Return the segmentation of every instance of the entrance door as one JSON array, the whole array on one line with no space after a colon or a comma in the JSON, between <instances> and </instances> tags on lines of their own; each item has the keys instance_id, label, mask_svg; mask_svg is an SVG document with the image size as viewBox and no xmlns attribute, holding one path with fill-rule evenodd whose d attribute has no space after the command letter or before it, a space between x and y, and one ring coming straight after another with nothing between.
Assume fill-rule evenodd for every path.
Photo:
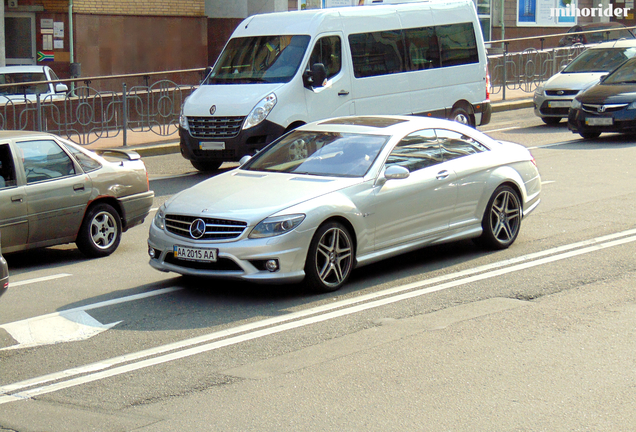
<instances>
[{"instance_id":1,"label":"entrance door","mask_svg":"<svg viewBox=\"0 0 636 432\"><path fill-rule=\"evenodd\" d=\"M36 45L35 14L23 12L5 12L5 39L6 61L6 65L36 65Z\"/></svg>"}]
</instances>

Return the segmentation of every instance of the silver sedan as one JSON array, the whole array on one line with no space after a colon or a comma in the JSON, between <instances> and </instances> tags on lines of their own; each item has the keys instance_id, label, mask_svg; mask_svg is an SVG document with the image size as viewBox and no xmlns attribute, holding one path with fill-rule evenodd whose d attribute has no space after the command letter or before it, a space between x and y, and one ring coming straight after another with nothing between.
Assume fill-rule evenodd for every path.
<instances>
[{"instance_id":1,"label":"silver sedan","mask_svg":"<svg viewBox=\"0 0 636 432\"><path fill-rule=\"evenodd\" d=\"M172 197L159 208L150 228L148 241L151 266L159 270L194 276L240 279L257 282L297 282L303 280L315 290L325 292L337 290L346 282L354 268L429 245L471 238L489 248L502 249L511 246L519 234L522 220L540 203L541 179L534 160L528 149L516 144L496 141L472 128L450 121L417 117L370 116L337 118L307 124L287 134L235 169L213 177Z\"/></svg>"}]
</instances>

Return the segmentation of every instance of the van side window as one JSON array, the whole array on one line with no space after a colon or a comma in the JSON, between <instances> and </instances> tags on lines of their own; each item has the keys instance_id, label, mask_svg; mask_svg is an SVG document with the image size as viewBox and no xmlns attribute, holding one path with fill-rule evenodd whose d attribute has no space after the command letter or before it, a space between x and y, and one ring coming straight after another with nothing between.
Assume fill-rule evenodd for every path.
<instances>
[{"instance_id":1,"label":"van side window","mask_svg":"<svg viewBox=\"0 0 636 432\"><path fill-rule=\"evenodd\" d=\"M477 47L473 25L470 23L462 23L439 26L435 27L440 46L442 67L466 64L475 63L479 63Z\"/></svg>"},{"instance_id":2,"label":"van side window","mask_svg":"<svg viewBox=\"0 0 636 432\"><path fill-rule=\"evenodd\" d=\"M403 34L401 30L393 30L391 31L384 31L349 35L349 41L352 53L352 57L354 70L354 76L358 78L391 74L405 71Z\"/></svg>"},{"instance_id":3,"label":"van side window","mask_svg":"<svg viewBox=\"0 0 636 432\"><path fill-rule=\"evenodd\" d=\"M436 132L440 145L441 151L443 155L443 160L446 161L473 154L484 152L489 150L487 147L470 137L454 131L445 130L441 129L437 129Z\"/></svg>"},{"instance_id":4,"label":"van side window","mask_svg":"<svg viewBox=\"0 0 636 432\"><path fill-rule=\"evenodd\" d=\"M339 73L341 69L341 40L339 36L325 36L316 42L306 69L311 70L313 64L322 63L325 67L327 71L327 78L331 78Z\"/></svg>"},{"instance_id":5,"label":"van side window","mask_svg":"<svg viewBox=\"0 0 636 432\"><path fill-rule=\"evenodd\" d=\"M409 70L420 70L440 67L440 51L438 41L434 27L426 27L422 28L408 29L404 31L408 57Z\"/></svg>"},{"instance_id":6,"label":"van side window","mask_svg":"<svg viewBox=\"0 0 636 432\"><path fill-rule=\"evenodd\" d=\"M427 129L414 132L403 138L395 147L387 159L386 166L397 165L405 167L411 172L441 163L443 159L439 143L437 139L435 131L431 129Z\"/></svg>"}]
</instances>

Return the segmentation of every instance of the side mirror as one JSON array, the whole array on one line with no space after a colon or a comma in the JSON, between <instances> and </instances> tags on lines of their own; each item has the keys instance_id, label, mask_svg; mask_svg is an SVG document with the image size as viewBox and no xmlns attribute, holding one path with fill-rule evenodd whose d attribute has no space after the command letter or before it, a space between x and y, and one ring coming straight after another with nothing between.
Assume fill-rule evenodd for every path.
<instances>
[{"instance_id":1,"label":"side mirror","mask_svg":"<svg viewBox=\"0 0 636 432\"><path fill-rule=\"evenodd\" d=\"M303 80L305 87L322 87L325 80L327 76L327 72L324 64L320 63L316 63L311 66L311 71L306 71L303 75Z\"/></svg>"},{"instance_id":2,"label":"side mirror","mask_svg":"<svg viewBox=\"0 0 636 432\"><path fill-rule=\"evenodd\" d=\"M410 173L408 169L402 166L397 165L393 165L388 167L385 171L384 176L387 180L400 179L404 179L409 177Z\"/></svg>"},{"instance_id":3,"label":"side mirror","mask_svg":"<svg viewBox=\"0 0 636 432\"><path fill-rule=\"evenodd\" d=\"M602 75L599 80L599 83L603 83L607 77L609 75L607 74L603 75Z\"/></svg>"},{"instance_id":4,"label":"side mirror","mask_svg":"<svg viewBox=\"0 0 636 432\"><path fill-rule=\"evenodd\" d=\"M242 157L239 162L239 166L242 166L250 160L251 160L252 157L250 155L246 155Z\"/></svg>"},{"instance_id":5,"label":"side mirror","mask_svg":"<svg viewBox=\"0 0 636 432\"><path fill-rule=\"evenodd\" d=\"M55 92L58 93L64 93L68 92L68 87L67 85L62 83L59 83L55 85Z\"/></svg>"}]
</instances>

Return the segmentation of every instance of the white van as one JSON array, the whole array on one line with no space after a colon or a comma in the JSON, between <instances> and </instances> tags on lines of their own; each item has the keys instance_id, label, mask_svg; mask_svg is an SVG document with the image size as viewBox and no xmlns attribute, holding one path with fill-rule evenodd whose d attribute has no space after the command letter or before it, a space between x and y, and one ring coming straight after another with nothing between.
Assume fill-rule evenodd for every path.
<instances>
[{"instance_id":1,"label":"white van","mask_svg":"<svg viewBox=\"0 0 636 432\"><path fill-rule=\"evenodd\" d=\"M488 87L487 56L473 0L435 0L418 2L273 13L248 17L238 26L203 83L184 101L180 118L180 141L182 154L199 170L215 170L224 161L236 161L246 154L252 154L288 131L308 122L336 116L375 114L410 114L454 119L474 126L489 123L491 114Z\"/></svg>"}]
</instances>

